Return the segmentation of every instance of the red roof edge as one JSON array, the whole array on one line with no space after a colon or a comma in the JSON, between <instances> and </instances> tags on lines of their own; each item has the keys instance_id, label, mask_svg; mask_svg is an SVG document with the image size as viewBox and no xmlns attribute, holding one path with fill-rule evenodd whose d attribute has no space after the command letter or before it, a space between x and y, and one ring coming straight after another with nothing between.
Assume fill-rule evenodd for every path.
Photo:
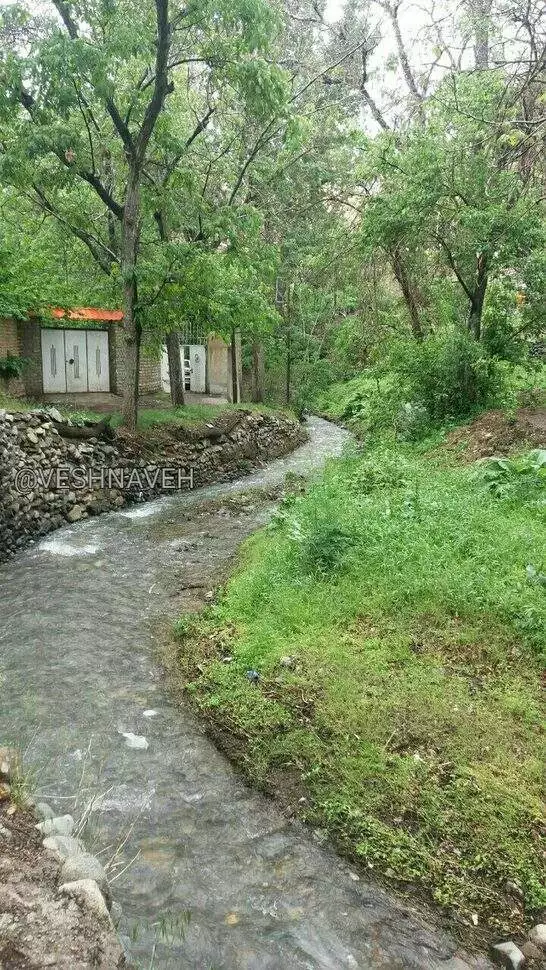
<instances>
[{"instance_id":1,"label":"red roof edge","mask_svg":"<svg viewBox=\"0 0 546 970\"><path fill-rule=\"evenodd\" d=\"M123 320L123 311L84 307L80 307L71 309L55 308L50 308L50 312L53 317L57 319L104 321L119 322Z\"/></svg>"}]
</instances>

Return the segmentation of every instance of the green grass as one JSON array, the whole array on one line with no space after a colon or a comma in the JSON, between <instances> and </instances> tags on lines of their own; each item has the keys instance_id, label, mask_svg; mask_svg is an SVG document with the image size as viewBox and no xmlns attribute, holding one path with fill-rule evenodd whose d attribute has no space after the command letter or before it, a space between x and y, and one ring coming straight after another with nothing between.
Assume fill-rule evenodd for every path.
<instances>
[{"instance_id":1,"label":"green grass","mask_svg":"<svg viewBox=\"0 0 546 970\"><path fill-rule=\"evenodd\" d=\"M333 462L305 496L288 498L273 524L245 544L241 564L219 604L198 619L180 621L175 661L183 683L250 778L282 793L311 823L324 827L346 854L400 890L420 893L466 924L515 933L545 902L539 863L542 763L539 658L545 645L546 591L542 581L546 532L540 501L500 500L469 469L444 467L407 446L403 449L378 448L366 457L355 455ZM526 907L506 884L511 882L521 887ZM258 670L259 683L250 684L245 672Z\"/></svg>"}]
</instances>

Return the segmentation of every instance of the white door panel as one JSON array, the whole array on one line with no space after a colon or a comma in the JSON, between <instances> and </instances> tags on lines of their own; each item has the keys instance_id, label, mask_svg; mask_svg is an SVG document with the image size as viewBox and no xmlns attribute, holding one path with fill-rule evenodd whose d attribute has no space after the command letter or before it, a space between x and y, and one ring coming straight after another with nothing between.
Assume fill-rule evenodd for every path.
<instances>
[{"instance_id":1,"label":"white door panel","mask_svg":"<svg viewBox=\"0 0 546 970\"><path fill-rule=\"evenodd\" d=\"M65 330L66 392L82 392L87 391L88 387L87 380L87 351L86 330Z\"/></svg>"},{"instance_id":2,"label":"white door panel","mask_svg":"<svg viewBox=\"0 0 546 970\"><path fill-rule=\"evenodd\" d=\"M109 372L108 337L108 333L105 331L87 331L87 358L88 390L98 392L102 391L107 393L110 389Z\"/></svg>"},{"instance_id":3,"label":"white door panel","mask_svg":"<svg viewBox=\"0 0 546 970\"><path fill-rule=\"evenodd\" d=\"M65 351L64 331L44 328L41 332L43 387L44 393L66 393Z\"/></svg>"},{"instance_id":4,"label":"white door panel","mask_svg":"<svg viewBox=\"0 0 546 970\"><path fill-rule=\"evenodd\" d=\"M190 390L197 393L204 393L206 389L206 350L204 346L200 345L190 345Z\"/></svg>"}]
</instances>

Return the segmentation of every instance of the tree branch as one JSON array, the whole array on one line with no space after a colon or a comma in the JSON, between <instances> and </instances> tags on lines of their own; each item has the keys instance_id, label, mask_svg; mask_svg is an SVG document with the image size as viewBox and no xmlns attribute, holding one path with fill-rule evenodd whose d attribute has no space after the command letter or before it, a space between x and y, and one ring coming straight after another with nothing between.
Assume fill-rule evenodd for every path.
<instances>
[{"instance_id":1,"label":"tree branch","mask_svg":"<svg viewBox=\"0 0 546 970\"><path fill-rule=\"evenodd\" d=\"M113 264L117 262L117 256L101 240L92 234L70 223L53 205L47 197L42 188L33 182L32 186L36 197L26 196L33 201L37 201L43 210L51 215L62 225L69 229L72 234L85 244L102 270L107 275L111 275Z\"/></svg>"},{"instance_id":2,"label":"tree branch","mask_svg":"<svg viewBox=\"0 0 546 970\"><path fill-rule=\"evenodd\" d=\"M473 299L473 292L467 284L459 271L452 253L444 239L440 236L436 235L437 240L445 251L448 262L456 277L468 298L471 302Z\"/></svg>"},{"instance_id":3,"label":"tree branch","mask_svg":"<svg viewBox=\"0 0 546 970\"><path fill-rule=\"evenodd\" d=\"M142 165L148 144L158 117L162 109L166 96L174 90L174 85L168 82L169 56L171 41L171 29L168 19L168 6L169 0L155 0L157 23L157 39L154 88L152 96L145 112L144 119L135 141L135 159L138 166Z\"/></svg>"},{"instance_id":4,"label":"tree branch","mask_svg":"<svg viewBox=\"0 0 546 970\"><path fill-rule=\"evenodd\" d=\"M62 150L51 146L51 151L61 162L66 167L74 171L77 176L88 183L95 191L104 203L114 214L120 221L123 216L123 206L117 202L96 173L74 167L67 159ZM24 88L20 88L20 100L22 104L31 116L32 120L36 121L34 116L35 102L33 97Z\"/></svg>"}]
</instances>

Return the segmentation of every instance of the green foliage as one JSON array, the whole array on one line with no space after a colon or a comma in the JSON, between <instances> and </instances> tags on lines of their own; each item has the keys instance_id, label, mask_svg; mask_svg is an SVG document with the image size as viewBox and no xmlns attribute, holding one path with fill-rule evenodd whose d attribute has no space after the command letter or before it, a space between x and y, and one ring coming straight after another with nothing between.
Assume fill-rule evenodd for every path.
<instances>
[{"instance_id":1,"label":"green foliage","mask_svg":"<svg viewBox=\"0 0 546 970\"><path fill-rule=\"evenodd\" d=\"M427 303L423 296L435 299L436 269L444 264L452 289L458 292L462 312L454 322L470 324L479 338L481 305L476 309L475 301L484 300L477 281L481 280L486 293L489 280L506 280L505 272L522 281L527 273L536 278L539 263L529 255L544 253L544 227L534 187L530 188L521 167L509 164L510 153L502 133L517 118L518 108L516 99L507 106L505 79L495 71L446 78L424 109L419 123L409 127L403 135L388 133L370 141L362 162L361 179L366 183L379 178L380 189L375 191L363 211L362 246L367 253L380 245L392 258L396 253L404 263L410 279L420 279L419 288L413 283L417 302ZM498 329L500 307L490 304L489 339L496 352L500 349ZM538 288L529 288L527 316L533 317L539 310ZM435 304L420 314L429 327L437 324ZM517 338L517 327L511 326L511 343Z\"/></svg>"},{"instance_id":2,"label":"green foliage","mask_svg":"<svg viewBox=\"0 0 546 970\"><path fill-rule=\"evenodd\" d=\"M502 933L533 919L543 903L537 850L541 815L540 668L533 654L545 647L546 601L542 584L529 576L528 563L539 569L545 541L544 528L525 507L501 504L465 469L444 469L409 448L392 450L384 446L331 463L323 479L312 484L307 495L288 504L276 526L251 540L221 602L184 641L178 663L191 666L192 698L220 727L230 724L230 738L241 738L237 758L252 778L278 785L285 765L290 765L290 793L298 775L304 817L325 828L350 856L395 886L412 885L467 922L476 913L480 924ZM525 913L507 890L507 880L518 882L525 897ZM244 672L250 668L260 671L259 685L249 685ZM227 651L234 659L228 666L220 659Z\"/></svg>"},{"instance_id":3,"label":"green foliage","mask_svg":"<svg viewBox=\"0 0 546 970\"><path fill-rule=\"evenodd\" d=\"M8 381L11 379L20 377L23 372L25 367L28 363L27 359L9 353L6 357L0 359L0 378Z\"/></svg>"},{"instance_id":4,"label":"green foliage","mask_svg":"<svg viewBox=\"0 0 546 970\"><path fill-rule=\"evenodd\" d=\"M525 454L511 458L497 457L482 460L477 476L484 481L491 492L498 498L537 503L542 505L546 505L546 449L537 449Z\"/></svg>"},{"instance_id":5,"label":"green foliage","mask_svg":"<svg viewBox=\"0 0 546 970\"><path fill-rule=\"evenodd\" d=\"M394 431L403 439L419 439L446 421L459 420L483 408L502 405L512 399L508 369L487 352L486 348L461 329L445 328L430 334L421 343L409 338L391 341L381 348L377 362L351 381L331 387L317 397L317 406L323 413L342 420L360 434Z\"/></svg>"},{"instance_id":6,"label":"green foliage","mask_svg":"<svg viewBox=\"0 0 546 970\"><path fill-rule=\"evenodd\" d=\"M298 563L298 567L304 575L319 577L338 572L342 569L348 552L356 540L356 536L344 527L342 515L333 516L331 507L325 510L324 505L321 501L314 506L296 498L290 505L289 514L283 511L274 519L272 527L277 529L280 523L287 527L287 532L291 549L291 557Z\"/></svg>"},{"instance_id":7,"label":"green foliage","mask_svg":"<svg viewBox=\"0 0 546 970\"><path fill-rule=\"evenodd\" d=\"M387 365L399 378L402 392L412 404L422 405L433 422L441 422L467 416L478 409L501 403L506 395L506 385L503 372L496 361L488 354L486 349L462 330L447 330L432 334L422 343L407 340L394 345L387 359Z\"/></svg>"}]
</instances>

